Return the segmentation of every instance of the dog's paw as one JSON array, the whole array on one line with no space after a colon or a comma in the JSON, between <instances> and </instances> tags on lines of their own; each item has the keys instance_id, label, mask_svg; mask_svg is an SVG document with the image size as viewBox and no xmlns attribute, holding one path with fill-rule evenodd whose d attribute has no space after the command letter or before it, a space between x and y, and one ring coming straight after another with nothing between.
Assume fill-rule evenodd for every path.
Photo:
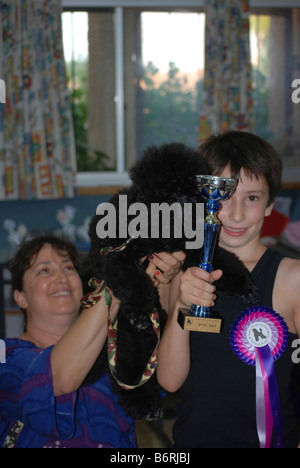
<instances>
[{"instance_id":1,"label":"dog's paw","mask_svg":"<svg viewBox=\"0 0 300 468\"><path fill-rule=\"evenodd\" d=\"M123 401L121 397L119 403L130 416L135 419L138 420L138 419L143 420L152 421L160 419L163 417L163 408L159 405L152 404L147 406L145 401L140 404L136 399L134 405L127 401Z\"/></svg>"},{"instance_id":2,"label":"dog's paw","mask_svg":"<svg viewBox=\"0 0 300 468\"><path fill-rule=\"evenodd\" d=\"M158 420L163 418L163 409L161 408L154 408L150 410L149 410L146 415L143 419L147 419L145 420L150 421Z\"/></svg>"}]
</instances>

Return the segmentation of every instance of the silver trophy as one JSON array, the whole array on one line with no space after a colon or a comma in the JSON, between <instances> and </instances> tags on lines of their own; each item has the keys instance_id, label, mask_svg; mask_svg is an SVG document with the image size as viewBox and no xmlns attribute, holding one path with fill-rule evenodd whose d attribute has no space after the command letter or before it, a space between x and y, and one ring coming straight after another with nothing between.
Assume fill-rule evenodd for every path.
<instances>
[{"instance_id":1,"label":"silver trophy","mask_svg":"<svg viewBox=\"0 0 300 468\"><path fill-rule=\"evenodd\" d=\"M217 213L220 209L220 205L219 201L227 200L231 196L235 189L237 181L234 179L221 177L210 175L196 175L198 189L205 202L205 206L206 216L204 222L204 241L201 253L200 264L199 266L209 272L213 270L212 263L217 240L220 229L220 222L217 217ZM178 320L182 328L188 330L215 333L220 333L222 328L223 317L217 312L208 307L199 306L194 304L190 309L180 309Z\"/></svg>"}]
</instances>

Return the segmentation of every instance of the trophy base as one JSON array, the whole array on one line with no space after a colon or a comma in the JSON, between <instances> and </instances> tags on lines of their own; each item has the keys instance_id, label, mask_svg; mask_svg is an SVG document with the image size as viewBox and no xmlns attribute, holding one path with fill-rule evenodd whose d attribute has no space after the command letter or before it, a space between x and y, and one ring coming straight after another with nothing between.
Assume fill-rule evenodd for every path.
<instances>
[{"instance_id":1,"label":"trophy base","mask_svg":"<svg viewBox=\"0 0 300 468\"><path fill-rule=\"evenodd\" d=\"M178 322L182 329L187 330L200 332L213 333L221 333L223 325L223 317L216 312L211 312L209 317L199 317L190 315L190 309L180 309L178 316Z\"/></svg>"}]
</instances>

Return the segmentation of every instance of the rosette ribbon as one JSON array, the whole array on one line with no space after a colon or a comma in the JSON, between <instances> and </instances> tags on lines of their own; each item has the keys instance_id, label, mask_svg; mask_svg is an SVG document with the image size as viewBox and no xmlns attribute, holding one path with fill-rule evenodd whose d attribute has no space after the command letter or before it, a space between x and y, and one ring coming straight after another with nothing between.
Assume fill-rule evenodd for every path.
<instances>
[{"instance_id":1,"label":"rosette ribbon","mask_svg":"<svg viewBox=\"0 0 300 468\"><path fill-rule=\"evenodd\" d=\"M283 354L287 347L288 343L288 328L281 316L269 308L261 307L252 307L241 314L239 318L234 323L231 331L230 340L233 350L237 357L247 364L256 367L256 421L259 440L261 448L270 448L272 439L273 432L274 430L273 444L275 448L283 448L283 439L282 420L279 395L275 367L275 362Z\"/></svg>"}]
</instances>

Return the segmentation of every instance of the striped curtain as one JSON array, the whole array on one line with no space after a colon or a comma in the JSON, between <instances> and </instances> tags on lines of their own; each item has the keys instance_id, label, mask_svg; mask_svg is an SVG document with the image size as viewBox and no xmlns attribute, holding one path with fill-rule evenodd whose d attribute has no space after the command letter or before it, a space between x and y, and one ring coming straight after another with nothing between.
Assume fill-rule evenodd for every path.
<instances>
[{"instance_id":1,"label":"striped curtain","mask_svg":"<svg viewBox=\"0 0 300 468\"><path fill-rule=\"evenodd\" d=\"M67 91L62 41L61 16L61 0L9 0L0 2L0 78L5 82L6 94L6 103L1 105L0 114L0 200L65 198L74 196L74 180L76 169L76 157L70 104Z\"/></svg>"},{"instance_id":2,"label":"striped curtain","mask_svg":"<svg viewBox=\"0 0 300 468\"><path fill-rule=\"evenodd\" d=\"M249 9L247 0L205 0L206 16L205 45L205 71L203 87L203 101L200 118L200 133L199 137L200 143L212 133L222 132L230 129L251 131L253 127L253 107L249 31Z\"/></svg>"}]
</instances>

